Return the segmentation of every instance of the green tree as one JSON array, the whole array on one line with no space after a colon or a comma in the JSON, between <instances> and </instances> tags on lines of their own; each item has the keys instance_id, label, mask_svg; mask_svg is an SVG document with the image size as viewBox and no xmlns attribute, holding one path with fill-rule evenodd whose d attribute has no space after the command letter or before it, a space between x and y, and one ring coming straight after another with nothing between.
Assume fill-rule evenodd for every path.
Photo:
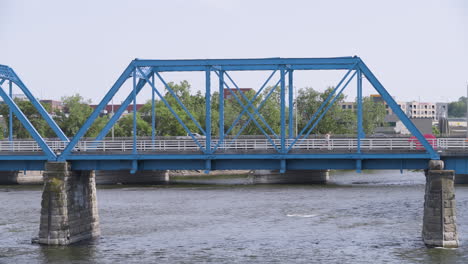
<instances>
[{"instance_id":1,"label":"green tree","mask_svg":"<svg viewBox=\"0 0 468 264\"><path fill-rule=\"evenodd\" d=\"M128 114L119 119L119 120L115 126L115 136L120 137L129 137L133 135L133 114ZM140 113L137 113L137 117L136 121L137 125L137 136L147 136L151 135L151 126L145 121L141 118Z\"/></svg>"},{"instance_id":2,"label":"green tree","mask_svg":"<svg viewBox=\"0 0 468 264\"><path fill-rule=\"evenodd\" d=\"M462 97L464 96L460 97L458 101L453 102L449 103L448 108L448 116L451 117L465 117L466 115L467 108L466 103L466 97Z\"/></svg>"},{"instance_id":3,"label":"green tree","mask_svg":"<svg viewBox=\"0 0 468 264\"><path fill-rule=\"evenodd\" d=\"M354 120L353 115L349 111L343 110L338 104L344 100L344 95L340 95L335 102L324 115L312 132L316 134L325 134L329 132L336 134L345 134L352 133ZM298 126L299 132L302 130L310 119L329 95L333 91L334 87L329 87L322 93L319 92L310 87L307 87L299 90L296 100L296 104L298 115ZM322 114L326 107L324 107L321 112L317 115L315 121Z\"/></svg>"},{"instance_id":4,"label":"green tree","mask_svg":"<svg viewBox=\"0 0 468 264\"><path fill-rule=\"evenodd\" d=\"M386 110L384 104L379 102L375 102L369 97L363 97L363 126L365 134L372 134L377 126L384 126L384 121L386 114Z\"/></svg>"},{"instance_id":5,"label":"green tree","mask_svg":"<svg viewBox=\"0 0 468 264\"><path fill-rule=\"evenodd\" d=\"M86 100L78 94L74 94L76 95L66 97L62 97L62 101L64 106L64 112L58 112L56 118L55 117L57 123L65 134L69 137L73 137L83 125L93 111L93 108L89 106L92 100ZM98 117L93 123L86 133L84 137L95 137L105 124L108 119L107 117Z\"/></svg>"},{"instance_id":6,"label":"green tree","mask_svg":"<svg viewBox=\"0 0 468 264\"><path fill-rule=\"evenodd\" d=\"M54 137L55 135L46 122L35 108L31 102L23 100L18 99L14 99L15 102L20 109L26 117L31 123L37 131L42 137ZM18 119L13 115L13 133L14 137L19 139L24 138L31 138L30 134ZM4 118L6 125L6 134L8 134L9 127L8 123L9 117L9 106L5 103L0 104L0 113ZM42 104L46 111L50 111L50 104Z\"/></svg>"}]
</instances>

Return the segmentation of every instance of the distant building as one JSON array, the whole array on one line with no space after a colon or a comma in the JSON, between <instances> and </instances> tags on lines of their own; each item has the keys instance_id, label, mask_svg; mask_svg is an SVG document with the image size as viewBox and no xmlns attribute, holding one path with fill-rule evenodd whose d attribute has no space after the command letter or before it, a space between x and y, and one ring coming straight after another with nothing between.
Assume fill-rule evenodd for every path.
<instances>
[{"instance_id":1,"label":"distant building","mask_svg":"<svg viewBox=\"0 0 468 264\"><path fill-rule=\"evenodd\" d=\"M39 101L43 104L49 104L51 106L51 110L49 114L51 114L55 112L59 112L63 111L64 107L62 102L61 101L51 100L45 99L47 100L41 100Z\"/></svg>"},{"instance_id":2,"label":"distant building","mask_svg":"<svg viewBox=\"0 0 468 264\"><path fill-rule=\"evenodd\" d=\"M102 110L100 114L103 115L107 115L113 112L115 113L120 107L122 105L118 104L113 104L115 105L106 105L106 107ZM131 104L127 106L125 112L124 110L123 115L134 112L133 111L133 104ZM140 108L144 106L144 104L136 104L136 107L137 111L141 109ZM89 105L94 109L96 109L98 105Z\"/></svg>"},{"instance_id":3,"label":"distant building","mask_svg":"<svg viewBox=\"0 0 468 264\"><path fill-rule=\"evenodd\" d=\"M224 94L223 98L225 99L229 99L234 98L231 92L231 90L227 89L224 89L223 95ZM244 93L244 94L248 92L254 90L251 88L240 88L238 89ZM237 95L239 92L236 88L232 88L232 91L237 92L236 93ZM241 98L241 96L238 97Z\"/></svg>"},{"instance_id":4,"label":"distant building","mask_svg":"<svg viewBox=\"0 0 468 264\"><path fill-rule=\"evenodd\" d=\"M12 99L16 99L21 101L28 100L27 96L24 94L12 94ZM0 97L0 101L3 101L2 97L1 99Z\"/></svg>"},{"instance_id":5,"label":"distant building","mask_svg":"<svg viewBox=\"0 0 468 264\"><path fill-rule=\"evenodd\" d=\"M417 101L405 102L397 101L397 104L406 115L411 118L425 118L430 119L436 121L441 117L447 117L448 107L448 103L440 103L418 102ZM371 97L374 102L380 102L384 104L387 116L395 114L391 108L385 103L380 95L371 95ZM356 108L355 102L341 102L340 105L342 109L353 110L353 112Z\"/></svg>"}]
</instances>

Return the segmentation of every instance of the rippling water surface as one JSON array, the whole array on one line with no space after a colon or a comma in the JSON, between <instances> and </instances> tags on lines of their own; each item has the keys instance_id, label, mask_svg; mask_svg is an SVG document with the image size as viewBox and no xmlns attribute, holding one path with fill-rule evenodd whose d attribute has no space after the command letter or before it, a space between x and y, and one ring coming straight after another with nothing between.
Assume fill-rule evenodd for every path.
<instances>
[{"instance_id":1,"label":"rippling water surface","mask_svg":"<svg viewBox=\"0 0 468 264\"><path fill-rule=\"evenodd\" d=\"M248 177L217 177L200 180L177 178L175 184L163 186L133 186L99 187L98 197L102 236L98 240L65 247L50 247L31 244L30 239L38 234L41 194L41 186L0 186L1 213L0 218L0 263L216 263L467 263L468 248L465 242L468 232L468 186L458 185L456 189L458 224L461 247L455 250L439 249L427 249L421 241L422 218L424 193L424 175L418 172L369 171L362 174L351 172L338 172L333 174L329 185L250 185Z\"/></svg>"}]
</instances>

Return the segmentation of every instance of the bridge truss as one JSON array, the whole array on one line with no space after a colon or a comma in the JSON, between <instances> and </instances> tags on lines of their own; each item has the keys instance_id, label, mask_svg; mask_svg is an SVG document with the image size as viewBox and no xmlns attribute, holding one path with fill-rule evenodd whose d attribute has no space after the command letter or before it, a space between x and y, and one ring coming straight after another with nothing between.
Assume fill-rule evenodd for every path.
<instances>
[{"instance_id":1,"label":"bridge truss","mask_svg":"<svg viewBox=\"0 0 468 264\"><path fill-rule=\"evenodd\" d=\"M355 169L359 171L364 168L374 169L383 168L393 169L416 168L425 168L428 160L441 158L438 154L408 118L375 76L359 57L341 57L337 58L288 58L242 59L176 60L144 60L136 59L132 61L105 96L86 122L56 159L73 161L77 168L98 168L105 169L109 167L131 169L135 171L141 169L196 169L208 171L214 169L277 169L281 171L299 169ZM364 137L363 120L362 86L364 76L409 130L421 143L425 151L417 153L364 153L361 147ZM354 153L311 153L295 151L295 146L305 140L354 78L356 82L357 96L357 145ZM162 153L157 151L139 152L137 147L136 102L137 96L146 85L152 90L152 142L156 141L155 132L155 96L159 98L182 126L198 148L198 153ZM76 149L80 140L112 98L127 80L131 82L133 89L96 138L97 142L102 140L126 109L133 101L133 149L125 153L90 153L85 155ZM346 70L346 73L334 89L297 136L293 135L293 92L286 87L294 87L294 72L312 70ZM163 76L165 72L205 72L205 103L206 117L204 126L198 122L167 83ZM244 114L261 130L274 151L259 153L240 152L236 153L226 153L222 147L236 140L245 126L232 138L226 137ZM271 73L252 99L248 99L231 76L232 71L270 71ZM259 109L275 89L280 89L280 133L276 133L260 114ZM223 93L226 88L230 91L234 99L242 106L243 110L226 132L224 128L224 98ZM174 98L203 136L198 138L167 101L161 92L161 88L166 89ZM219 89L219 135L213 135L211 126L212 98L213 85ZM278 72L279 79L257 109L253 103ZM211 83L211 75L217 76L218 84ZM157 87L155 80L159 80L163 87ZM286 111L286 104L290 109Z\"/></svg>"},{"instance_id":2,"label":"bridge truss","mask_svg":"<svg viewBox=\"0 0 468 264\"><path fill-rule=\"evenodd\" d=\"M132 171L173 169L180 170L261 169L294 170L345 169L426 169L430 159L440 159L440 145L437 152L412 123L362 60L357 56L333 58L287 58L241 59L177 60L133 60L117 80L78 132L69 140L41 105L32 95L13 70L5 65L0 67L0 96L32 136L40 150L33 144L15 141L12 137L11 113L9 118L10 133L8 142L0 142L0 170L43 170L45 161L70 161L73 170L108 170L127 169ZM292 89L296 72L315 70L342 70L346 72L330 94L297 135L293 134L293 113L294 101ZM370 83L417 140L419 148L398 139L386 142L366 138L363 128L363 107L362 84L364 78ZM353 80L357 91L357 136L353 139L330 141L335 146L332 151L322 151L317 145L320 140L311 140L309 136L330 108ZM205 122L198 122L169 85L164 76L168 72L200 72L205 75ZM51 141L41 137L13 100L11 88L13 84L19 87L60 139ZM160 137L156 137L156 97L165 105L187 133L187 137L163 141ZM137 138L136 97L146 87L152 90L152 133L149 139ZM131 84L131 91L94 140L82 139L86 132L111 100L126 82ZM238 86L231 73L238 71L266 71L271 72L253 97L249 99ZM110 142L105 137L127 108L133 103L133 136L132 140ZM276 89L280 95L280 130L277 134L261 115L260 109ZM235 101L242 107L242 111L230 126L225 130L224 112L225 108L224 95L225 89L229 90ZM465 156L459 154L455 157L443 157L450 169L456 169L458 173L468 173L468 162ZM254 123L263 134L264 139L250 141L238 137L250 121ZM219 89L219 133L212 133L212 92ZM165 89L188 117L190 121L184 121L160 90ZM249 119L236 134L230 133L244 115ZM254 103L265 89L266 95L257 107ZM190 131L188 122L197 127L198 131ZM34 150L20 151L22 144ZM6 84L10 87L8 93L1 86ZM273 80L273 87L268 91L267 85ZM211 76L216 78L217 82L213 84ZM386 149L385 144L390 144L390 150Z\"/></svg>"}]
</instances>

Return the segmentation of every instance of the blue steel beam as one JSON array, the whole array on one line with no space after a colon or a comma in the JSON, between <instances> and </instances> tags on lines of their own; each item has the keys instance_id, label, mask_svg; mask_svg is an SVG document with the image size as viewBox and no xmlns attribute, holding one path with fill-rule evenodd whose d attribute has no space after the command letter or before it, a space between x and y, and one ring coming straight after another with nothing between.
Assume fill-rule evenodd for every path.
<instances>
[{"instance_id":1,"label":"blue steel beam","mask_svg":"<svg viewBox=\"0 0 468 264\"><path fill-rule=\"evenodd\" d=\"M354 72L354 73L341 89L332 100L330 103L324 110L307 132L304 136L304 138L307 138L312 131L318 124L323 117L331 107L334 103L339 97L354 77L356 74L356 72Z\"/></svg>"},{"instance_id":2,"label":"blue steel beam","mask_svg":"<svg viewBox=\"0 0 468 264\"><path fill-rule=\"evenodd\" d=\"M133 71L132 82L133 80L133 87L132 91L133 101L133 151L132 149L133 154L137 154L137 110L136 106L137 102L137 95L136 90L137 86L137 82L136 80L137 76L136 67ZM140 73L143 74L141 71L140 69Z\"/></svg>"},{"instance_id":3,"label":"blue steel beam","mask_svg":"<svg viewBox=\"0 0 468 264\"><path fill-rule=\"evenodd\" d=\"M9 109L9 141L12 141L13 139L13 113L11 107ZM9 80L9 94L10 98L13 98L12 86L12 82L13 81Z\"/></svg>"},{"instance_id":4,"label":"blue steel beam","mask_svg":"<svg viewBox=\"0 0 468 264\"><path fill-rule=\"evenodd\" d=\"M8 106L26 129L34 139L39 145L49 159L50 160L55 160L56 156L52 149L48 146L44 140L34 127L9 95L5 92L1 86L0 87L0 95Z\"/></svg>"},{"instance_id":5,"label":"blue steel beam","mask_svg":"<svg viewBox=\"0 0 468 264\"><path fill-rule=\"evenodd\" d=\"M211 82L210 67L207 67L205 74L205 116L206 144L206 151L207 153L211 153L212 149L211 144ZM207 171L209 171L208 165L207 163Z\"/></svg>"},{"instance_id":6,"label":"blue steel beam","mask_svg":"<svg viewBox=\"0 0 468 264\"><path fill-rule=\"evenodd\" d=\"M42 117L47 123L49 126L59 138L63 141L70 141L67 137L45 109L40 102L36 99L14 71L13 69L9 68L11 72L12 79L11 80L17 85L30 101Z\"/></svg>"},{"instance_id":7,"label":"blue steel beam","mask_svg":"<svg viewBox=\"0 0 468 264\"><path fill-rule=\"evenodd\" d=\"M258 116L260 120L273 135L277 138L278 138L277 134L275 132L269 125L260 113L253 108L254 112L254 114ZM226 71L226 75L231 82L242 97L246 102L252 101L248 99L248 98L244 93L234 81ZM238 102L243 108L247 114L251 116L251 113L247 110L250 110L239 100L237 100ZM236 99L237 97L235 93L234 94L230 87L226 84L226 86L231 92Z\"/></svg>"},{"instance_id":8,"label":"blue steel beam","mask_svg":"<svg viewBox=\"0 0 468 264\"><path fill-rule=\"evenodd\" d=\"M131 62L101 101L94 111L89 117L73 138L67 145L59 157L58 156L59 160L66 160L67 157L78 142L84 135L104 108L109 102L122 85L129 77L134 67L133 62Z\"/></svg>"},{"instance_id":9,"label":"blue steel beam","mask_svg":"<svg viewBox=\"0 0 468 264\"><path fill-rule=\"evenodd\" d=\"M369 82L377 91L382 97L392 110L398 117L408 129L421 143L434 160L439 160L440 158L439 154L434 150L432 146L406 115L375 76L360 58L358 65L361 71Z\"/></svg>"},{"instance_id":10,"label":"blue steel beam","mask_svg":"<svg viewBox=\"0 0 468 264\"><path fill-rule=\"evenodd\" d=\"M261 131L266 137L268 140L277 151L280 151L269 135L267 134L263 128L258 122L255 118L250 112L246 106L244 105L240 99L236 94L225 82L225 85L242 108L243 108L250 117L252 120ZM272 130L271 127L268 126L268 123L267 126L271 130ZM227 72L226 75L228 76ZM275 134L274 134L275 136L277 135Z\"/></svg>"},{"instance_id":11,"label":"blue steel beam","mask_svg":"<svg viewBox=\"0 0 468 264\"><path fill-rule=\"evenodd\" d=\"M278 86L280 82L280 80L278 80L278 81L270 90L265 98L261 101L259 105L256 109L256 111L260 111L264 104L266 103L273 93ZM235 138L231 139L229 143L227 143L227 146L231 145L240 135L250 123L250 122L252 119L250 116L246 123L245 122L241 128L234 137ZM215 150L218 148L219 144L215 147L214 151Z\"/></svg>"},{"instance_id":12,"label":"blue steel beam","mask_svg":"<svg viewBox=\"0 0 468 264\"><path fill-rule=\"evenodd\" d=\"M293 121L294 115L293 117L294 104L294 100L293 95L294 97L293 90L293 70L289 70L288 73L288 96L289 100L288 105L288 116L289 114L288 120L289 124L288 125L289 133L288 131L289 136L289 140L293 138Z\"/></svg>"},{"instance_id":13,"label":"blue steel beam","mask_svg":"<svg viewBox=\"0 0 468 264\"><path fill-rule=\"evenodd\" d=\"M223 143L224 141L224 91L224 71L219 71L218 75L219 81L219 140L218 145L214 147L213 152L217 147L217 146Z\"/></svg>"},{"instance_id":14,"label":"blue steel beam","mask_svg":"<svg viewBox=\"0 0 468 264\"><path fill-rule=\"evenodd\" d=\"M430 153L419 153L415 154L409 153L400 153L396 154L388 153L371 153L358 153L322 154L296 154L292 153L286 154L277 153L273 154L140 154L135 155L131 154L114 154L108 155L92 154L86 155L78 154L69 156L67 160L136 160L188 160L192 159L201 160L212 159L210 160L225 159L240 159L244 160L251 159L265 160L298 159L310 160L317 159L333 159L337 160L342 159L380 159L384 160L389 159L431 159Z\"/></svg>"},{"instance_id":15,"label":"blue steel beam","mask_svg":"<svg viewBox=\"0 0 468 264\"><path fill-rule=\"evenodd\" d=\"M151 136L152 140L152 144L154 145L156 133L156 120L155 101L155 93L152 89L151 91L152 99L151 108L151 117L152 131ZM152 79L151 80L154 85L154 72L151 76Z\"/></svg>"},{"instance_id":16,"label":"blue steel beam","mask_svg":"<svg viewBox=\"0 0 468 264\"><path fill-rule=\"evenodd\" d=\"M126 110L129 104L132 102L133 98L133 93L130 93L127 97L121 104L121 105L111 118L108 121L104 127L95 139L97 141L102 140L108 133L110 129L114 126L117 121ZM137 85L136 90L137 96L139 93L146 84L146 80L142 79L140 79Z\"/></svg>"},{"instance_id":17,"label":"blue steel beam","mask_svg":"<svg viewBox=\"0 0 468 264\"><path fill-rule=\"evenodd\" d=\"M261 93L276 72L276 70L274 70L256 93L252 99L248 101L246 108L241 111L241 112L234 121L232 125L229 127L228 131L224 134L224 109L223 109L221 109L221 103L220 106L220 117L222 113L223 115L222 120L223 126L223 130L220 129L220 137L223 137L222 138L214 148L214 150L216 150L222 142L223 139L224 141L224 136L229 134L235 126L240 121L242 117L248 110L252 105L257 98ZM219 77L220 84L220 98L222 94L223 99L220 99L222 102L223 108L224 108L224 82L225 84L224 77L224 71L220 71L220 73L217 73ZM242 127L239 133L238 131L238 134L235 138L243 131ZM278 86L279 80L278 82L274 87ZM246 124L250 122L250 118L249 120ZM223 131L223 133L221 133L221 131ZM246 126L245 124L243 125Z\"/></svg>"},{"instance_id":18,"label":"blue steel beam","mask_svg":"<svg viewBox=\"0 0 468 264\"><path fill-rule=\"evenodd\" d=\"M152 88L153 91L158 95L161 100L166 106L177 120L183 127L185 130L194 141L204 153L207 151L200 143L178 115L173 109L167 101L156 88L154 84L147 78L149 77L144 76L145 80L149 83Z\"/></svg>"},{"instance_id":19,"label":"blue steel beam","mask_svg":"<svg viewBox=\"0 0 468 264\"><path fill-rule=\"evenodd\" d=\"M335 58L273 58L251 59L219 59L185 60L135 60L135 66L143 66L158 67L158 71L164 71L163 67L171 67L175 70L180 66L179 70L183 71L187 69L192 70L204 71L206 66L216 66L220 69L224 70L228 69L222 67L237 67L236 70L253 70L257 66L264 66L277 67L277 65L291 65L291 67L304 65L317 67L317 69L322 69L319 67L330 65L334 67L334 69L338 68L343 69L349 69L358 61L358 57L339 57Z\"/></svg>"},{"instance_id":20,"label":"blue steel beam","mask_svg":"<svg viewBox=\"0 0 468 264\"><path fill-rule=\"evenodd\" d=\"M285 144L286 134L285 109L286 108L285 103L285 85L286 87L285 80L285 75L286 71L284 66L282 66L280 72L280 127L281 133L280 131L281 137L280 141L281 143L281 152L283 153L287 152ZM284 168L281 169L284 170Z\"/></svg>"},{"instance_id":21,"label":"blue steel beam","mask_svg":"<svg viewBox=\"0 0 468 264\"><path fill-rule=\"evenodd\" d=\"M313 115L301 131L290 145L287 150L287 152L290 151L297 142L297 141L301 140L305 138L305 135L303 138L303 133L307 131L308 127L310 126L317 116L322 110L329 102L332 98L338 89L340 89L342 84L343 83L354 68L348 70L348 71L343 77L338 84L334 89L328 96L324 102L323 102L319 108Z\"/></svg>"},{"instance_id":22,"label":"blue steel beam","mask_svg":"<svg viewBox=\"0 0 468 264\"><path fill-rule=\"evenodd\" d=\"M169 85L168 85L159 73L159 72L154 69L153 70L156 75L161 81L169 92L175 99L185 112L198 128L201 132L202 134L206 135L206 132L201 126L198 122L193 116L190 112L180 100Z\"/></svg>"}]
</instances>

